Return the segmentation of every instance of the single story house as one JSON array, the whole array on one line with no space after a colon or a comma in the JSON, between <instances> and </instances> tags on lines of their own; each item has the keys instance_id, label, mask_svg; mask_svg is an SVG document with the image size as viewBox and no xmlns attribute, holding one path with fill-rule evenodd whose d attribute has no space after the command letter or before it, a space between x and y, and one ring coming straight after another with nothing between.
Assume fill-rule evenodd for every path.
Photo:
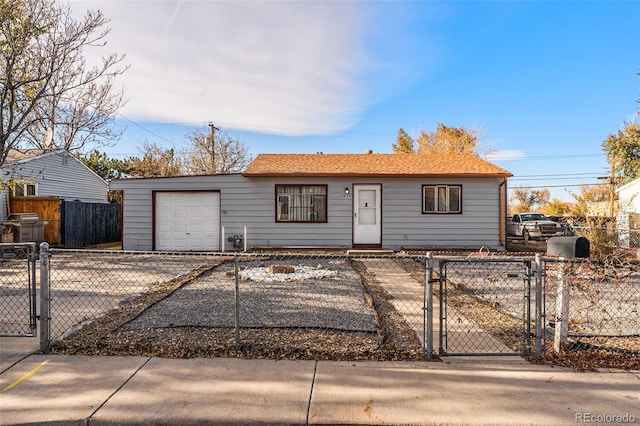
<instances>
[{"instance_id":1,"label":"single story house","mask_svg":"<svg viewBox=\"0 0 640 426\"><path fill-rule=\"evenodd\" d=\"M41 150L10 150L7 159L0 169L0 177L6 180L16 180L23 178L25 183L15 188L12 195L17 196L56 196L66 200L77 200L85 202L102 203L108 203L108 183L66 150L45 151ZM0 220L6 219L9 207L7 203L9 189L0 190Z\"/></svg>"},{"instance_id":2,"label":"single story house","mask_svg":"<svg viewBox=\"0 0 640 426\"><path fill-rule=\"evenodd\" d=\"M264 154L258 155L241 174L118 179L111 182L110 190L123 191L123 250L193 251L234 249L233 240L244 239L243 246L250 248L340 247L345 248L383 248L397 250L405 248L488 248L504 251L506 243L506 208L508 171L473 155L372 154Z\"/></svg>"}]
</instances>

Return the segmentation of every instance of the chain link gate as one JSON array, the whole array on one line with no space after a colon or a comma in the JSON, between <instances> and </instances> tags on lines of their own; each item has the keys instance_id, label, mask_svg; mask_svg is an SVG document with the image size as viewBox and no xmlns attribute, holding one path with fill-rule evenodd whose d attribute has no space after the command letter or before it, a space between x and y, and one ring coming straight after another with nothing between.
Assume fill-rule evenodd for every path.
<instances>
[{"instance_id":1,"label":"chain link gate","mask_svg":"<svg viewBox=\"0 0 640 426\"><path fill-rule=\"evenodd\" d=\"M531 291L532 261L523 259L469 258L465 259L444 259L439 262L440 329L439 334L439 355L529 355L531 351Z\"/></svg>"},{"instance_id":2,"label":"chain link gate","mask_svg":"<svg viewBox=\"0 0 640 426\"><path fill-rule=\"evenodd\" d=\"M37 333L36 292L36 261L37 255L35 243L1 243L0 248L0 336L7 337L34 337Z\"/></svg>"}]
</instances>

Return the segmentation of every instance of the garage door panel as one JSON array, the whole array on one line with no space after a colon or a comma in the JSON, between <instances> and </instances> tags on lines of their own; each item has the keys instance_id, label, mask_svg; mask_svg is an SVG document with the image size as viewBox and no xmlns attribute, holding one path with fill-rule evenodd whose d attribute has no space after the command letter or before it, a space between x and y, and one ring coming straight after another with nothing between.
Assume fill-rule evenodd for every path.
<instances>
[{"instance_id":1,"label":"garage door panel","mask_svg":"<svg viewBox=\"0 0 640 426\"><path fill-rule=\"evenodd\" d=\"M219 250L220 226L220 194L216 192L182 193L156 193L155 212L156 250Z\"/></svg>"},{"instance_id":2,"label":"garage door panel","mask_svg":"<svg viewBox=\"0 0 640 426\"><path fill-rule=\"evenodd\" d=\"M205 232L212 233L217 231L217 223L209 222L205 223L203 223L199 225L197 225L191 224L190 229L193 232Z\"/></svg>"},{"instance_id":3,"label":"garage door panel","mask_svg":"<svg viewBox=\"0 0 640 426\"><path fill-rule=\"evenodd\" d=\"M174 224L173 231L176 232L180 232L184 233L189 232L190 228L187 224L183 224L178 223Z\"/></svg>"}]
</instances>

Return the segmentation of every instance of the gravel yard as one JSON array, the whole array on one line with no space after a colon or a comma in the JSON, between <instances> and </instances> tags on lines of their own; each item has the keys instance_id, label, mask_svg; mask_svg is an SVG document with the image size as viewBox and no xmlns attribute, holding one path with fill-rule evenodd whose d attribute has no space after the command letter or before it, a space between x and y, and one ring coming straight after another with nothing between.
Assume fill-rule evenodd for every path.
<instances>
[{"instance_id":1,"label":"gravel yard","mask_svg":"<svg viewBox=\"0 0 640 426\"><path fill-rule=\"evenodd\" d=\"M366 301L360 278L346 260L334 260L323 266L308 259L306 263L297 262L295 269L298 273L269 273L268 266L283 263L276 261L266 261L254 266L242 266L239 283L239 324L244 328L276 327L285 328L312 328L375 333L377 328L372 307ZM128 325L133 328L200 327L234 327L234 306L235 280L231 273L234 265L229 263L210 270L176 290L173 294L148 309Z\"/></svg>"},{"instance_id":2,"label":"gravel yard","mask_svg":"<svg viewBox=\"0 0 640 426\"><path fill-rule=\"evenodd\" d=\"M423 350L414 330L410 328L389 302L389 296L359 262L342 259L300 259L271 261L267 260L241 262L241 270L247 272L239 282L240 324L238 345L234 337L233 318L235 281L232 275L233 263L225 262L203 266L176 279L152 285L150 290L127 301L64 339L56 341L49 350L53 353L119 355L137 355L175 357L220 356L281 359L380 360L424 360ZM256 276L248 272L284 262L307 273L312 270L323 271L318 275L281 279L262 271Z\"/></svg>"}]
</instances>

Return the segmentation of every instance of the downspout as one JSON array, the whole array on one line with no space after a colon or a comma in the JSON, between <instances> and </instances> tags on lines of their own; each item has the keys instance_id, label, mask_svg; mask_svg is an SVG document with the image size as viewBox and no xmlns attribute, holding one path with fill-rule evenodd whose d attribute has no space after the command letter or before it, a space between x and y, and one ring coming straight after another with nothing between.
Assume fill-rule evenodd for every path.
<instances>
[{"instance_id":1,"label":"downspout","mask_svg":"<svg viewBox=\"0 0 640 426\"><path fill-rule=\"evenodd\" d=\"M499 188L499 239L500 244L506 248L506 228L507 204L506 200L507 192L507 178L503 176L503 182L500 183Z\"/></svg>"}]
</instances>

